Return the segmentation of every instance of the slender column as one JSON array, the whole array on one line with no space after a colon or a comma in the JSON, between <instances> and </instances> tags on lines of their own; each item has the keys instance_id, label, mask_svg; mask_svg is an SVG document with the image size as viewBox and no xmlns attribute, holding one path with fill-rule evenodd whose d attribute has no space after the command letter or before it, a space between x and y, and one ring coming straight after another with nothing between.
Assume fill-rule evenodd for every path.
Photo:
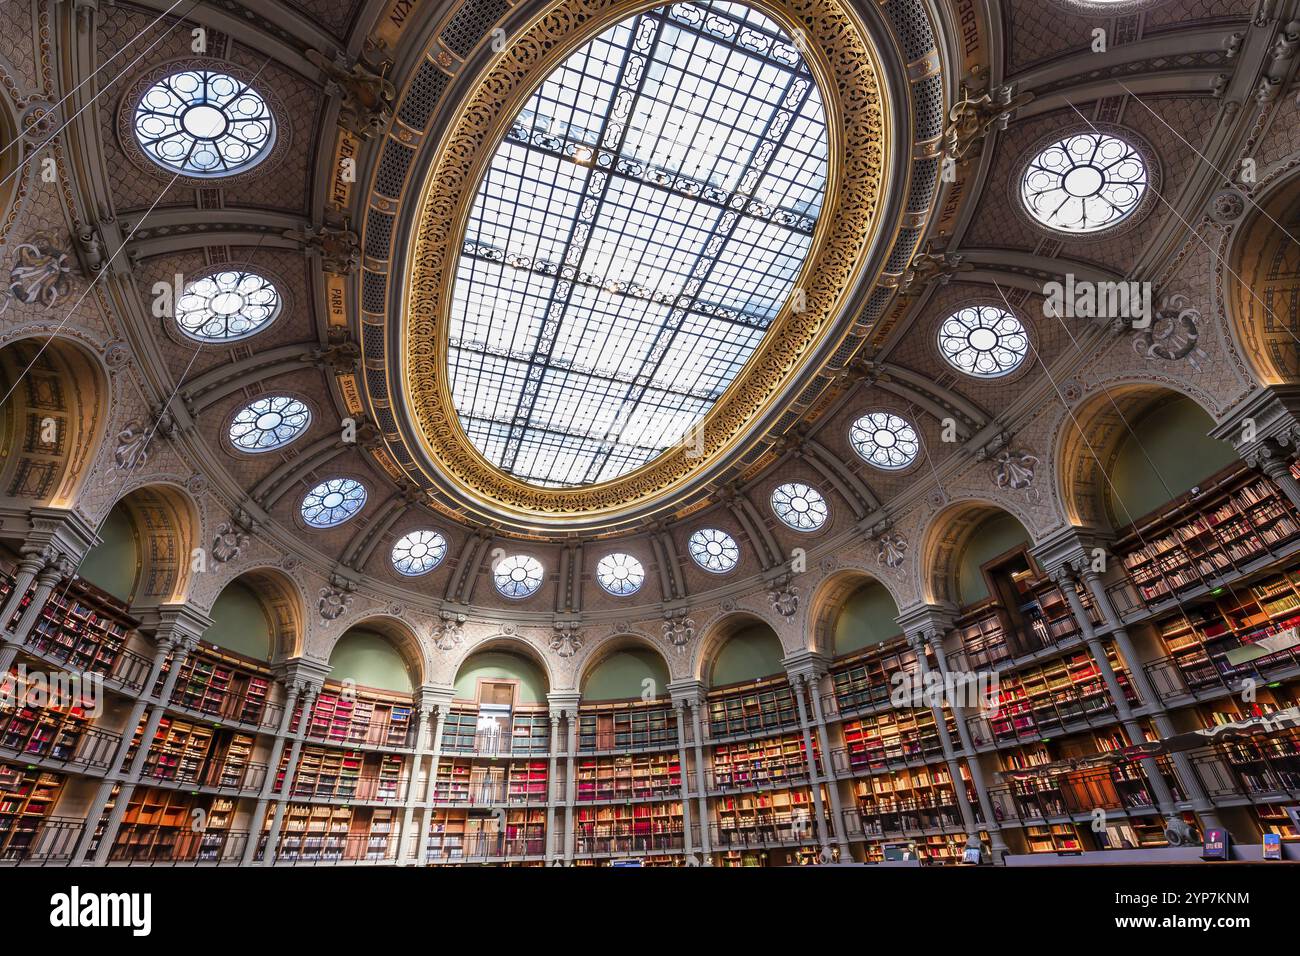
<instances>
[{"instance_id":1,"label":"slender column","mask_svg":"<svg viewBox=\"0 0 1300 956\"><path fill-rule=\"evenodd\" d=\"M567 737L566 759L567 761L565 807L566 830L564 836L563 856L567 864L571 864L575 853L576 837L574 830L574 816L576 793L576 759L579 723L577 709L575 705L565 710Z\"/></svg>"},{"instance_id":2,"label":"slender column","mask_svg":"<svg viewBox=\"0 0 1300 956\"><path fill-rule=\"evenodd\" d=\"M702 697L698 695L688 701L691 709L697 785L697 795L700 818L702 851L705 865L712 865L712 850L711 835L709 831L708 794L704 764L703 734L701 717Z\"/></svg>"},{"instance_id":3,"label":"slender column","mask_svg":"<svg viewBox=\"0 0 1300 956\"><path fill-rule=\"evenodd\" d=\"M263 858L263 865L272 865L278 860L278 842L288 802L291 796L294 780L312 710L322 685L313 683L306 687L302 695L302 717L297 730L294 734L290 754L286 764L283 785L278 796ZM269 768L269 772L275 773L275 768Z\"/></svg>"},{"instance_id":4,"label":"slender column","mask_svg":"<svg viewBox=\"0 0 1300 956\"><path fill-rule=\"evenodd\" d=\"M545 862L549 864L554 861L558 848L555 838L555 809L560 793L558 774L558 752L560 745L560 714L552 712L549 717L550 722L549 753L549 767L547 781L546 832L546 853Z\"/></svg>"},{"instance_id":5,"label":"slender column","mask_svg":"<svg viewBox=\"0 0 1300 956\"><path fill-rule=\"evenodd\" d=\"M418 799L419 775L426 753L425 744L432 704L421 700L419 705L415 744L405 800L405 805L398 849L398 864L403 865L417 860L419 841L412 839L412 829L414 822L415 803Z\"/></svg>"},{"instance_id":6,"label":"slender column","mask_svg":"<svg viewBox=\"0 0 1300 956\"><path fill-rule=\"evenodd\" d=\"M930 709L933 715L944 755L945 762L948 766L954 792L968 837L978 837L979 828L964 783L943 710L938 704L931 702ZM918 663L918 675L920 679L922 691L928 686L929 665L926 652L926 641L920 632L907 635L909 646L915 651Z\"/></svg>"},{"instance_id":7,"label":"slender column","mask_svg":"<svg viewBox=\"0 0 1300 956\"><path fill-rule=\"evenodd\" d=\"M93 862L99 866L106 863L131 797L140 780L140 776L153 745L161 720L170 701L185 661L198 642L198 633L179 633L179 628L168 637L163 639L173 644L171 663L158 699L151 709L134 756L126 773L126 780L122 783ZM125 733L132 733L135 728L127 728Z\"/></svg>"},{"instance_id":8,"label":"slender column","mask_svg":"<svg viewBox=\"0 0 1300 956\"><path fill-rule=\"evenodd\" d=\"M825 717L821 699L821 674L811 678L809 682L809 694L814 720L820 742L823 765L828 785L827 789L831 801L835 830L834 834L840 849L840 860L845 861L852 859L848 839L848 829L838 782L831 760L831 744L829 731Z\"/></svg>"},{"instance_id":9,"label":"slender column","mask_svg":"<svg viewBox=\"0 0 1300 956\"><path fill-rule=\"evenodd\" d=\"M824 833L826 816L821 791L821 778L814 755L814 748L809 726L807 707L804 700L804 690L808 683L803 675L792 675L791 679L799 717L800 729L805 750L805 763L808 769L814 805L814 838L823 846L829 846L828 835ZM843 823L841 818L840 825L834 829L837 833L843 831ZM828 755L823 752L823 758L828 760Z\"/></svg>"},{"instance_id":10,"label":"slender column","mask_svg":"<svg viewBox=\"0 0 1300 956\"><path fill-rule=\"evenodd\" d=\"M428 837L432 824L433 805L436 793L436 785L443 737L446 724L446 718L449 714L451 696L447 696L445 700L440 700L434 707L434 726L429 773L422 817L419 860L427 862L427 849Z\"/></svg>"},{"instance_id":11,"label":"slender column","mask_svg":"<svg viewBox=\"0 0 1300 956\"><path fill-rule=\"evenodd\" d=\"M299 682L295 681L286 684L287 694L285 704L273 742L262 787L249 826L249 837L242 854L241 865L246 866L252 864L260 837L261 829L274 788L278 767L292 718L303 687Z\"/></svg>"},{"instance_id":12,"label":"slender column","mask_svg":"<svg viewBox=\"0 0 1300 956\"><path fill-rule=\"evenodd\" d=\"M12 640L9 625L27 591L32 585L40 571L53 563L54 555L46 549L38 553L27 552L20 561L11 592L0 610L0 635L6 640Z\"/></svg>"},{"instance_id":13,"label":"slender column","mask_svg":"<svg viewBox=\"0 0 1300 956\"><path fill-rule=\"evenodd\" d=\"M1129 665L1130 675L1141 702L1152 713L1154 722L1161 737L1174 736L1175 729L1166 709L1151 685L1130 638L1099 575L1086 563L1079 572L1079 576L1100 611L1123 658ZM1223 828L1218 815L1186 753L1176 753L1171 755L1176 774L1186 788L1190 803L1201 822L1203 830ZM1082 605L1077 583L1065 574L1061 587L1090 648L1097 642L1090 619ZM1161 812L1169 815L1174 805L1173 798L1154 758L1146 758L1140 763L1158 801L1164 799L1167 803L1160 806ZM1104 674L1111 671L1103 649L1098 662ZM1130 738L1135 744L1143 741L1130 730Z\"/></svg>"},{"instance_id":14,"label":"slender column","mask_svg":"<svg viewBox=\"0 0 1300 956\"><path fill-rule=\"evenodd\" d=\"M685 855L689 858L693 852L693 845L690 832L692 817L689 795L689 766L685 740L685 704L681 701L674 701L673 706L676 723L680 780L684 850Z\"/></svg>"},{"instance_id":15,"label":"slender column","mask_svg":"<svg viewBox=\"0 0 1300 956\"><path fill-rule=\"evenodd\" d=\"M1283 448L1281 454L1259 455L1259 469L1278 486L1296 509L1300 511L1300 484L1291 473L1289 457Z\"/></svg>"},{"instance_id":16,"label":"slender column","mask_svg":"<svg viewBox=\"0 0 1300 956\"><path fill-rule=\"evenodd\" d=\"M19 647L25 642L37 619L58 582L71 574L71 570L65 561L59 561L42 569L36 576L36 585L32 600L23 612L11 636L6 636L4 645L0 648L0 673L7 673L17 655Z\"/></svg>"},{"instance_id":17,"label":"slender column","mask_svg":"<svg viewBox=\"0 0 1300 956\"><path fill-rule=\"evenodd\" d=\"M1060 572L1056 577L1080 629L1084 640L1101 674L1118 716L1132 743L1145 742L1145 735L1135 718L1107 655L1101 640L1096 634L1079 595L1076 581L1069 572ZM1140 763L1158 809L1166 818L1175 815L1174 800L1154 758L1143 758Z\"/></svg>"},{"instance_id":18,"label":"slender column","mask_svg":"<svg viewBox=\"0 0 1300 956\"><path fill-rule=\"evenodd\" d=\"M956 701L948 701L954 713L955 720L968 768L990 839L993 860L998 863L1008 849L1001 831L1001 826L995 818L991 801L963 709L958 706ZM934 651L940 673L946 678L950 671L943 645L943 633L936 630L930 634L930 644ZM945 682L945 687L952 686Z\"/></svg>"},{"instance_id":19,"label":"slender column","mask_svg":"<svg viewBox=\"0 0 1300 956\"><path fill-rule=\"evenodd\" d=\"M99 820L110 796L115 782L125 770L123 766L148 702L149 697L172 646L170 640L162 640L157 643L149 674L141 689L141 695L133 704L110 764L110 772L100 784L89 806L83 831L71 861L71 865L84 865Z\"/></svg>"}]
</instances>

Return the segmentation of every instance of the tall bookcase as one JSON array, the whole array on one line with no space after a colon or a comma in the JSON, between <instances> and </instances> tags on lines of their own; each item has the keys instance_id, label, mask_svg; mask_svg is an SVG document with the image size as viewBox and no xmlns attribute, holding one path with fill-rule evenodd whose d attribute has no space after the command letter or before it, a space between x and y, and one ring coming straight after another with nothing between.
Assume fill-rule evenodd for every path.
<instances>
[{"instance_id":1,"label":"tall bookcase","mask_svg":"<svg viewBox=\"0 0 1300 956\"><path fill-rule=\"evenodd\" d=\"M709 716L710 736L714 738L745 735L795 726L798 722L798 710L793 690L785 678L777 678L748 685L743 689L721 689L710 693L707 704Z\"/></svg>"},{"instance_id":2,"label":"tall bookcase","mask_svg":"<svg viewBox=\"0 0 1300 956\"><path fill-rule=\"evenodd\" d=\"M272 679L269 672L247 664L211 645L205 645L185 658L170 701L175 705L216 718L256 725L260 723L266 711L268 694Z\"/></svg>"},{"instance_id":3,"label":"tall bookcase","mask_svg":"<svg viewBox=\"0 0 1300 956\"><path fill-rule=\"evenodd\" d=\"M414 746L413 704L409 695L398 695L365 688L343 688L337 684L326 687L317 697L306 726L306 735L312 739L347 745L367 745L398 749ZM295 728L301 717L300 712L292 723Z\"/></svg>"},{"instance_id":4,"label":"tall bookcase","mask_svg":"<svg viewBox=\"0 0 1300 956\"><path fill-rule=\"evenodd\" d=\"M69 699L47 693L44 701L35 700L21 680L21 672L15 666L9 673L7 692L13 695L15 705L12 709L0 707L0 748L19 753L29 758L43 758L58 761L68 761L75 755L78 743L91 722L79 696Z\"/></svg>"},{"instance_id":5,"label":"tall bookcase","mask_svg":"<svg viewBox=\"0 0 1300 956\"><path fill-rule=\"evenodd\" d=\"M680 795L682 778L678 755L674 752L654 754L632 754L624 756L596 757L581 757L577 760L576 775L576 802L616 802L653 799Z\"/></svg>"},{"instance_id":6,"label":"tall bookcase","mask_svg":"<svg viewBox=\"0 0 1300 956\"><path fill-rule=\"evenodd\" d=\"M83 580L75 579L54 589L39 613L26 644L32 651L54 659L72 671L110 675L118 657L123 651L127 635L138 623L127 615L125 605ZM22 613L33 595L29 594L21 601L18 613Z\"/></svg>"},{"instance_id":7,"label":"tall bookcase","mask_svg":"<svg viewBox=\"0 0 1300 956\"><path fill-rule=\"evenodd\" d=\"M22 860L31 850L40 830L41 823L47 818L58 799L66 779L61 775L0 761L0 860Z\"/></svg>"},{"instance_id":8,"label":"tall bookcase","mask_svg":"<svg viewBox=\"0 0 1300 956\"><path fill-rule=\"evenodd\" d=\"M617 702L589 705L580 707L578 752L609 751L623 751L643 749L667 749L676 747L678 742L676 718L671 705L659 703Z\"/></svg>"}]
</instances>

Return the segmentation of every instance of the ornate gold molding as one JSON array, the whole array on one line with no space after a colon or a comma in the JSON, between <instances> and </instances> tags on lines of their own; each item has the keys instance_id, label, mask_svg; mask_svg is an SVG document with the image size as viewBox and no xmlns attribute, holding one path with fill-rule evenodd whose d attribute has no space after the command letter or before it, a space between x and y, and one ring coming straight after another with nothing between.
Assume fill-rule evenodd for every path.
<instances>
[{"instance_id":1,"label":"ornate gold molding","mask_svg":"<svg viewBox=\"0 0 1300 956\"><path fill-rule=\"evenodd\" d=\"M484 170L512 120L536 87L568 54L617 21L657 5L640 0L560 0L516 34L513 43L488 65L444 133L421 190L416 227L408 243L409 273L403 289L400 376L419 441L432 466L470 500L487 509L525 523L544 526L580 516L611 521L673 493L715 461L735 450L782 396L839 323L844 303L857 285L869 251L882 227L877 214L889 174L885 139L891 106L881 94L879 61L865 25L842 0L752 0L752 6L779 22L790 36L797 37L823 97L828 121L828 177L824 203L808 256L795 286L805 291L806 309L797 313L788 305L780 312L747 365L700 424L704 454L688 454L685 445L671 449L644 466L613 481L570 489L548 489L521 482L492 466L464 434L452 401L447 373L448 317L457 261L469 211Z\"/></svg>"}]
</instances>

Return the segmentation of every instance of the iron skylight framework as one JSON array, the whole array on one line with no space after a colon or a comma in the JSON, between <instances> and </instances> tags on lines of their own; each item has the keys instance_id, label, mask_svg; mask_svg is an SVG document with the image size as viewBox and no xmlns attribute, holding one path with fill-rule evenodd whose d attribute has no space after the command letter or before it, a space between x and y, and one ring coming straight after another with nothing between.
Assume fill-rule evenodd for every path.
<instances>
[{"instance_id":1,"label":"iron skylight framework","mask_svg":"<svg viewBox=\"0 0 1300 956\"><path fill-rule=\"evenodd\" d=\"M648 462L684 438L737 376L788 298L810 246L826 182L827 138L822 103L815 82L794 44L775 23L740 4L713 2L662 7L618 23L572 55L532 95L491 160L470 214L453 294L449 356L452 396L467 436L492 463L522 480L550 488L610 481Z\"/></svg>"}]
</instances>

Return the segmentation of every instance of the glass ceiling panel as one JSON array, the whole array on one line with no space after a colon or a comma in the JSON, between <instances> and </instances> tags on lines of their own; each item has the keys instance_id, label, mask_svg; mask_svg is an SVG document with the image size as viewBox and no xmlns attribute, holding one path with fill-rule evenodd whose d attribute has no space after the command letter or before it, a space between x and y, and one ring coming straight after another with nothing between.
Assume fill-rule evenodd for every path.
<instances>
[{"instance_id":1,"label":"glass ceiling panel","mask_svg":"<svg viewBox=\"0 0 1300 956\"><path fill-rule=\"evenodd\" d=\"M524 481L549 488L610 481L652 460L679 441L709 410L743 368L787 299L809 249L825 186L827 153L825 118L817 87L793 44L772 21L741 4L703 1L662 7L620 22L570 56L530 97L490 162L470 214L453 292L449 358L452 396L467 436L493 464Z\"/></svg>"}]
</instances>

